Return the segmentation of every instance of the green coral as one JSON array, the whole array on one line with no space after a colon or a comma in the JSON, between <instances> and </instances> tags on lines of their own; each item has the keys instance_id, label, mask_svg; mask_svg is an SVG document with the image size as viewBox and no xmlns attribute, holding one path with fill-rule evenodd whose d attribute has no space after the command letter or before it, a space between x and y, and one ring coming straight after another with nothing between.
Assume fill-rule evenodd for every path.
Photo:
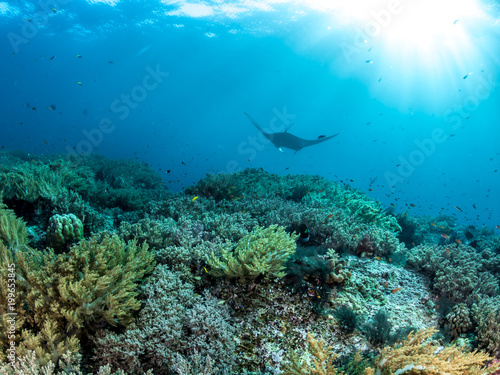
<instances>
[{"instance_id":1,"label":"green coral","mask_svg":"<svg viewBox=\"0 0 500 375\"><path fill-rule=\"evenodd\" d=\"M152 368L155 374L167 374L181 357L194 364L199 354L207 368L211 358L219 367L228 368L233 366L236 344L235 340L236 330L229 315L230 309L206 292L203 297L195 294L193 285L182 281L183 275L172 271L165 265L158 265L153 274L142 288L145 299L143 308L138 315L136 321L122 333L117 333L111 330L99 331L95 341L97 347L96 354L97 363L110 365L114 368L123 369L135 374L141 374Z\"/></svg>"},{"instance_id":2,"label":"green coral","mask_svg":"<svg viewBox=\"0 0 500 375\"><path fill-rule=\"evenodd\" d=\"M60 215L56 214L49 219L49 227L47 231L47 242L57 251L62 251L66 245L83 239L83 225L80 219L73 214Z\"/></svg>"},{"instance_id":3,"label":"green coral","mask_svg":"<svg viewBox=\"0 0 500 375\"><path fill-rule=\"evenodd\" d=\"M11 248L20 248L28 245L28 235L25 223L21 219L17 218L13 210L7 209L0 199L0 238L5 244Z\"/></svg>"},{"instance_id":4,"label":"green coral","mask_svg":"<svg viewBox=\"0 0 500 375\"><path fill-rule=\"evenodd\" d=\"M494 355L498 355L500 351L500 296L490 297L481 296L481 299L476 303L472 305L471 314L474 324L476 327L477 335L476 339L480 348L483 348Z\"/></svg>"},{"instance_id":5,"label":"green coral","mask_svg":"<svg viewBox=\"0 0 500 375\"><path fill-rule=\"evenodd\" d=\"M29 202L33 202L43 199L50 199L54 197L67 194L69 190L74 190L83 195L87 195L92 186L91 182L94 177L92 171L88 168L80 165L76 165L64 160L55 160L45 163L35 160L25 161L10 158L11 165L7 167L0 167L0 193L7 199L24 200Z\"/></svg>"},{"instance_id":6,"label":"green coral","mask_svg":"<svg viewBox=\"0 0 500 375\"><path fill-rule=\"evenodd\" d=\"M285 263L290 256L295 252L296 246L295 242L299 235L285 233L285 228L272 225L266 229L257 226L252 232L241 239L234 250L222 249L222 253L220 258L213 253L207 261L211 268L209 272L214 276L226 276L230 278L238 278L240 282L245 282L249 280L254 279L261 275L268 277L276 277L280 278L284 276Z\"/></svg>"},{"instance_id":7,"label":"green coral","mask_svg":"<svg viewBox=\"0 0 500 375\"><path fill-rule=\"evenodd\" d=\"M34 202L42 198L49 198L66 192L61 178L48 167L50 166L37 162L26 162L5 170L0 170L0 193L7 199L11 199L24 200L30 202Z\"/></svg>"},{"instance_id":8,"label":"green coral","mask_svg":"<svg viewBox=\"0 0 500 375\"><path fill-rule=\"evenodd\" d=\"M105 323L115 326L125 326L133 321L133 313L141 307L136 289L139 281L147 273L151 272L154 266L154 255L149 251L147 245L138 246L135 241L123 242L116 236L102 238L94 237L87 241L83 240L79 244L72 247L69 253L56 255L52 249L42 251L31 248L10 250L0 243L0 274L7 274L11 269L16 281L16 330L23 333L16 337L17 354L22 356L29 350L35 350L40 361L44 366L50 360L55 363L67 351L76 352L79 348L78 339L83 338L99 325ZM8 294L0 291L0 332L6 332ZM5 360L7 344L6 336L0 336L0 360ZM1 290L5 290L2 280Z\"/></svg>"}]
</instances>

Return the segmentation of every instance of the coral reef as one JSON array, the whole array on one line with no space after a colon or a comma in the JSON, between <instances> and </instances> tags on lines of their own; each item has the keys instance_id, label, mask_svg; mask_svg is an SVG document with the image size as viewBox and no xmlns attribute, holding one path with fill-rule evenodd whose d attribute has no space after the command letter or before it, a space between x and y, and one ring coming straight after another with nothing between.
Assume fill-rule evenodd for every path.
<instances>
[{"instance_id":1,"label":"coral reef","mask_svg":"<svg viewBox=\"0 0 500 375\"><path fill-rule=\"evenodd\" d=\"M331 347L325 345L324 341L315 339L311 333L308 333L308 337L307 341L309 346L309 352L311 356L311 363L309 366L305 360L300 364L296 355L291 358L291 362L285 369L284 374L287 375L314 375L312 374L321 375L341 375L345 372L338 372L334 364L334 362L337 356Z\"/></svg>"},{"instance_id":2,"label":"coral reef","mask_svg":"<svg viewBox=\"0 0 500 375\"><path fill-rule=\"evenodd\" d=\"M472 331L472 322L470 316L470 310L465 303L460 303L453 306L451 310L446 316L445 320L446 320L445 326L452 338L455 339L461 335Z\"/></svg>"},{"instance_id":3,"label":"coral reef","mask_svg":"<svg viewBox=\"0 0 500 375\"><path fill-rule=\"evenodd\" d=\"M211 258L207 259L210 267L209 273L216 277L225 276L231 278L236 278L243 283L261 276L268 278L280 278L285 276L284 270L287 259L295 252L297 235L290 235L285 232L284 228L273 225L267 228L256 227L250 234L242 238L234 250L222 248L220 257L217 257L213 252Z\"/></svg>"},{"instance_id":4,"label":"coral reef","mask_svg":"<svg viewBox=\"0 0 500 375\"><path fill-rule=\"evenodd\" d=\"M500 357L500 267L499 240L490 229L459 225L453 217L413 217L409 212L397 215L355 188L316 176L281 176L253 168L232 174L210 175L178 194L169 193L156 173L143 163L92 156L65 161L59 156L0 152L0 196L0 305L0 372L16 375L31 368L43 373L92 374L237 374L241 373L352 374L424 373L434 366L436 373L466 374L495 372L497 367L486 367L490 358L483 353L467 352L472 345ZM15 332L18 360L15 369L6 368L10 329ZM442 338L443 349L430 341L430 327L437 327L456 341L448 348L447 337ZM18 315L14 322L7 314L12 305ZM400 343L412 326L419 330ZM454 361L446 362L442 352ZM381 348L398 341L397 346Z\"/></svg>"},{"instance_id":5,"label":"coral reef","mask_svg":"<svg viewBox=\"0 0 500 375\"><path fill-rule=\"evenodd\" d=\"M3 204L2 200L0 198L0 239L9 247L13 249L18 249L27 246L28 242L28 234L25 221L24 222L15 215L14 211L6 208L7 206Z\"/></svg>"},{"instance_id":6,"label":"coral reef","mask_svg":"<svg viewBox=\"0 0 500 375\"><path fill-rule=\"evenodd\" d=\"M83 239L83 225L80 219L79 219L73 214L60 215L56 214L49 219L49 227L47 230L47 242L56 252L60 252L73 243Z\"/></svg>"},{"instance_id":7,"label":"coral reef","mask_svg":"<svg viewBox=\"0 0 500 375\"><path fill-rule=\"evenodd\" d=\"M133 312L139 309L140 303L136 298L138 294L135 290L138 281L154 267L153 254L149 252L146 245L139 246L133 240L126 244L115 236L84 240L72 247L68 253L56 255L52 249L42 251L34 249L17 249L11 252L0 244L0 270L6 273L9 265L13 265L16 279L16 330L23 333L16 344L18 355L24 355L30 350L34 350L40 363L44 366L50 360L56 364L59 357L67 351L76 352L79 348L78 340L91 333L99 325L108 324L113 326L126 325L132 322ZM0 308L3 320L0 325L3 332L7 326L7 296L2 294ZM2 356L4 359L6 346L5 336L2 340Z\"/></svg>"},{"instance_id":8,"label":"coral reef","mask_svg":"<svg viewBox=\"0 0 500 375\"><path fill-rule=\"evenodd\" d=\"M159 265L143 289L146 304L141 311L135 324L129 326L124 333L120 334L102 330L96 338L96 360L103 365L111 365L113 369L121 369L140 374L152 368L155 374L168 374L177 362L193 361L201 356L203 364L208 366L209 357L220 367L229 368L233 365L235 344L234 337L235 330L231 324L227 309L211 296L196 296L193 290L193 285L182 281L180 273L170 271L167 266Z\"/></svg>"},{"instance_id":9,"label":"coral reef","mask_svg":"<svg viewBox=\"0 0 500 375\"><path fill-rule=\"evenodd\" d=\"M426 373L433 374L461 374L465 375L490 374L497 370L497 366L487 368L484 364L493 359L486 354L479 352L465 353L461 347L451 347L440 350L438 345L431 343L423 344L437 331L433 328L428 328L409 335L399 348L395 348L387 347L383 349L379 357L376 359L374 367L367 368L365 375L373 375L377 374L384 375L400 374L404 373L413 374L422 374Z\"/></svg>"}]
</instances>

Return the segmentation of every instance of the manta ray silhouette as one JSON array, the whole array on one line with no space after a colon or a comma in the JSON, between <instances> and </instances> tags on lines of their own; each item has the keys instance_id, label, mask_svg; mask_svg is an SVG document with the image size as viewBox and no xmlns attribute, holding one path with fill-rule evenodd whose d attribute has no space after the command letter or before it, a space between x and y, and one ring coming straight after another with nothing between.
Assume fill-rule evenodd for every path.
<instances>
[{"instance_id":1,"label":"manta ray silhouette","mask_svg":"<svg viewBox=\"0 0 500 375\"><path fill-rule=\"evenodd\" d=\"M282 148L286 148L294 150L296 152L303 148L321 143L326 141L338 135L339 133L327 137L323 136L318 139L314 140L308 140L300 138L294 135L287 132L291 126L283 132L273 133L266 133L263 129L248 113L244 113L258 130L268 139L281 151L283 151Z\"/></svg>"}]
</instances>

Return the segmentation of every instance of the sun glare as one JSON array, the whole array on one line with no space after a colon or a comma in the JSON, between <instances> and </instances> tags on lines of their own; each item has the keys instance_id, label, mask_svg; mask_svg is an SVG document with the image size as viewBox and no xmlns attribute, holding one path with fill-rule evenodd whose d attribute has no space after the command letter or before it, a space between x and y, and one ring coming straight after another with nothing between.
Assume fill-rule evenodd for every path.
<instances>
[{"instance_id":1,"label":"sun glare","mask_svg":"<svg viewBox=\"0 0 500 375\"><path fill-rule=\"evenodd\" d=\"M333 15L333 23L339 27L349 26L356 30L355 42L362 41L365 45L383 44L386 51L391 50L397 54L404 50L409 50L420 59L430 60L448 50L456 51L458 47L469 47L471 43L471 37L467 31L481 22L486 17L478 0L356 0L352 1L338 0L305 0L306 4L310 7Z\"/></svg>"}]
</instances>

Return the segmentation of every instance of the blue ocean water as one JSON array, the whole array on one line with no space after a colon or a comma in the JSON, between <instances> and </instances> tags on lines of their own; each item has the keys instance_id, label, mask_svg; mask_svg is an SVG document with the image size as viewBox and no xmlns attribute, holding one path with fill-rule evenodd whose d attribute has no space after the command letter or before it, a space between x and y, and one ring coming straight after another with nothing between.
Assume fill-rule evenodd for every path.
<instances>
[{"instance_id":1,"label":"blue ocean water","mask_svg":"<svg viewBox=\"0 0 500 375\"><path fill-rule=\"evenodd\" d=\"M84 0L0 1L0 22L1 150L23 150L30 153L96 154L148 162L162 175L169 190L178 191L210 173L229 173L251 167L279 174L316 174L357 187L398 212L410 210L415 215L453 214L459 223L494 226L500 224L500 105L500 21L498 3L491 1L361 1L351 2L316 0L213 1L193 2L182 0L146 1ZM266 140L244 115L247 111L263 128L273 132L289 132L306 140L340 133L332 140L297 151L279 150Z\"/></svg>"}]
</instances>

